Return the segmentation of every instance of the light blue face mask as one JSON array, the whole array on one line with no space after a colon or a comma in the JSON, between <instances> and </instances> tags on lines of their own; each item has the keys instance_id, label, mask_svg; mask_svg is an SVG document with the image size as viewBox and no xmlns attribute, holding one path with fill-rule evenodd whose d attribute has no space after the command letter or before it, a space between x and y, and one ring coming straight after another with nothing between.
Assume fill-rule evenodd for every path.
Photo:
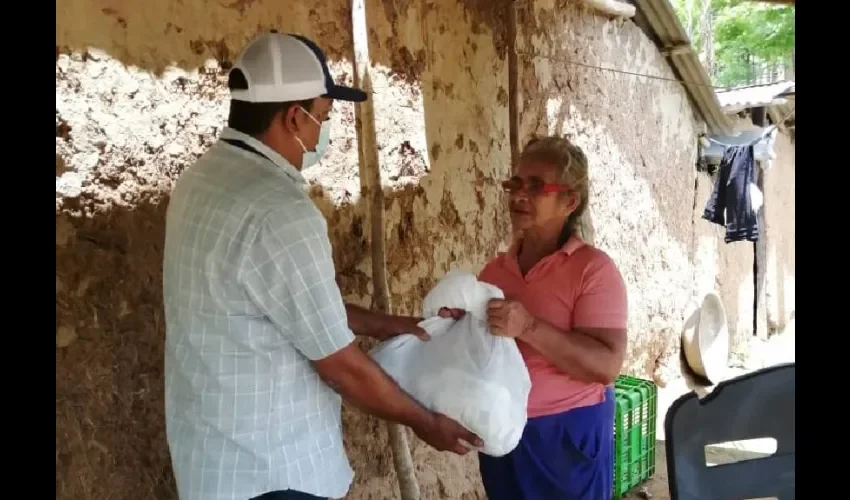
<instances>
[{"instance_id":1,"label":"light blue face mask","mask_svg":"<svg viewBox=\"0 0 850 500\"><path fill-rule=\"evenodd\" d=\"M314 165L318 164L325 153L329 143L330 125L330 121L319 122L314 116L301 106L301 110L315 122L320 128L319 138L315 147L314 151L307 150L300 138L296 137L296 139L302 147L303 153L301 169L304 169Z\"/></svg>"}]
</instances>

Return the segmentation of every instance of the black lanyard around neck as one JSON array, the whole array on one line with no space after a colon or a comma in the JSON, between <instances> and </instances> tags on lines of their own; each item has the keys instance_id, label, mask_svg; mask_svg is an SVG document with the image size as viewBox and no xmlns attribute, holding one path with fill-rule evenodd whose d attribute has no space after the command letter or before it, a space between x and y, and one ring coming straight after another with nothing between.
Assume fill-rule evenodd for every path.
<instances>
[{"instance_id":1,"label":"black lanyard around neck","mask_svg":"<svg viewBox=\"0 0 850 500\"><path fill-rule=\"evenodd\" d=\"M302 184L305 182L299 179L291 173L286 170L283 166L273 160L268 156L242 140L226 138L223 141L233 146L248 152L259 156L271 162L273 166L279 169L290 179L297 184Z\"/></svg>"},{"instance_id":2,"label":"black lanyard around neck","mask_svg":"<svg viewBox=\"0 0 850 500\"><path fill-rule=\"evenodd\" d=\"M241 140L235 139L221 139L225 142L245 151L252 153L264 158L272 163L276 166L278 165L269 157L252 146L248 144Z\"/></svg>"}]
</instances>

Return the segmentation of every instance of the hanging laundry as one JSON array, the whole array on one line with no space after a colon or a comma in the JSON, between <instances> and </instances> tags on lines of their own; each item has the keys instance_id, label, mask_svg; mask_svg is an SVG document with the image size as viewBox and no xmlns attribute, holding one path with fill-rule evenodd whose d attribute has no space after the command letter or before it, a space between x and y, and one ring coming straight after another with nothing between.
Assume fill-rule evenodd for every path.
<instances>
[{"instance_id":1,"label":"hanging laundry","mask_svg":"<svg viewBox=\"0 0 850 500\"><path fill-rule=\"evenodd\" d=\"M725 242L748 241L758 241L759 229L757 210L754 206L751 188L755 185L755 161L754 148L752 144L726 147L717 175L713 191L704 209L703 218L726 228ZM760 198L757 193L755 198Z\"/></svg>"},{"instance_id":2,"label":"hanging laundry","mask_svg":"<svg viewBox=\"0 0 850 500\"><path fill-rule=\"evenodd\" d=\"M753 210L757 215L764 203L764 196L762 192L759 188L755 183L750 183L750 197Z\"/></svg>"}]
</instances>

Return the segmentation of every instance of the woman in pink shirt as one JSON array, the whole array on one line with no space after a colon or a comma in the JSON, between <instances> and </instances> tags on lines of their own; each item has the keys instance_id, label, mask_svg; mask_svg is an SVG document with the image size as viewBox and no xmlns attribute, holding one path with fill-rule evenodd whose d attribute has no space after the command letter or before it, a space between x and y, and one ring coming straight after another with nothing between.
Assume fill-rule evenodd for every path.
<instances>
[{"instance_id":1,"label":"woman in pink shirt","mask_svg":"<svg viewBox=\"0 0 850 500\"><path fill-rule=\"evenodd\" d=\"M610 500L613 487L613 433L615 406L612 385L621 369L627 342L627 296L624 282L612 258L581 240L575 225L588 206L588 165L585 153L562 137L545 137L527 143L513 177L502 184L510 196L510 213L516 240L507 253L501 254L487 264L478 278L503 289L506 299L491 301L488 309L490 330L496 335L515 338L528 368L532 384L528 405L528 421L519 445L510 454L499 458L479 454L481 475L489 500Z\"/></svg>"}]
</instances>

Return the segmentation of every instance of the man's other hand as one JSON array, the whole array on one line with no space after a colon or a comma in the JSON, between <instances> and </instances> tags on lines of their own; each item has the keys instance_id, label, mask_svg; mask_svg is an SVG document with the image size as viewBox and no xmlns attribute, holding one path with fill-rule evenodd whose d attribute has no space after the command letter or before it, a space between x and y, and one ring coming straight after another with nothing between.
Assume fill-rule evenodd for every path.
<instances>
[{"instance_id":1,"label":"man's other hand","mask_svg":"<svg viewBox=\"0 0 850 500\"><path fill-rule=\"evenodd\" d=\"M472 450L463 441L473 446L478 447L483 446L483 441L476 435L466 429L454 420L440 413L433 413L432 418L422 425L413 429L418 437L439 451L450 451L462 456Z\"/></svg>"}]
</instances>

